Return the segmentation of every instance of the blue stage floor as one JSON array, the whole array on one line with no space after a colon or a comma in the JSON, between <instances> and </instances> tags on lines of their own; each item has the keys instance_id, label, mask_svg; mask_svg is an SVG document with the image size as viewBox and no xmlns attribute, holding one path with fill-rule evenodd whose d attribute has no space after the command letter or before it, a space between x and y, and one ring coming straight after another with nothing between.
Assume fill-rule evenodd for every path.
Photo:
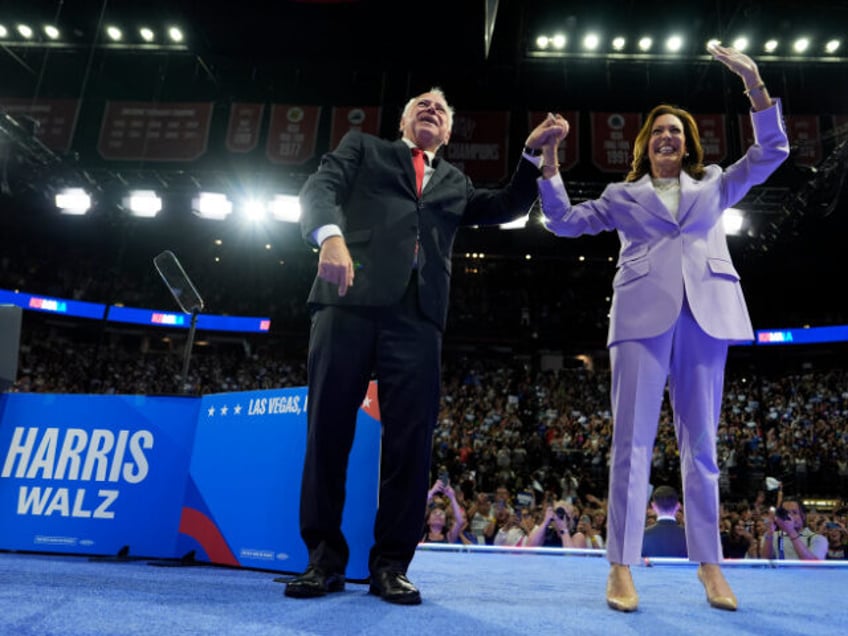
<instances>
[{"instance_id":1,"label":"blue stage floor","mask_svg":"<svg viewBox=\"0 0 848 636\"><path fill-rule=\"evenodd\" d=\"M690 634L771 634L776 636L845 634L848 617L848 563L826 562L818 566L740 562L728 563L724 571L740 602L739 612L725 612L709 608L693 564L671 561L633 569L641 600L638 612L623 615L608 609L603 598L608 564L599 554L563 554L559 551L451 551L421 548L408 574L421 590L424 601L421 606L395 607L367 594L367 585L349 583L345 592L319 599L299 600L286 598L275 573L213 567L153 567L149 561L100 562L81 557L0 553L0 634L17 636L150 635L269 636L303 634L383 634L495 635L534 634Z\"/></svg>"}]
</instances>

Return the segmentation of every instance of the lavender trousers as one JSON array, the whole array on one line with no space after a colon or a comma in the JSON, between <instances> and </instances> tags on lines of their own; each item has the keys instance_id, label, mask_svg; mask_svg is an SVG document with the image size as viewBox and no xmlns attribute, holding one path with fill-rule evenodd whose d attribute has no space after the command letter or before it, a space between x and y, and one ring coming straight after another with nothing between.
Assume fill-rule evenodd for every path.
<instances>
[{"instance_id":1,"label":"lavender trousers","mask_svg":"<svg viewBox=\"0 0 848 636\"><path fill-rule=\"evenodd\" d=\"M717 563L722 559L718 520L719 506L716 437L721 405L728 341L712 338L701 329L685 301L676 323L663 334L650 338L617 342L610 346L611 372L611 400L614 420L608 509L607 558L610 562L630 565L640 563L643 536L649 499L648 487L652 453L667 379L680 457L685 515L685 530L689 559L696 562Z\"/></svg>"}]
</instances>

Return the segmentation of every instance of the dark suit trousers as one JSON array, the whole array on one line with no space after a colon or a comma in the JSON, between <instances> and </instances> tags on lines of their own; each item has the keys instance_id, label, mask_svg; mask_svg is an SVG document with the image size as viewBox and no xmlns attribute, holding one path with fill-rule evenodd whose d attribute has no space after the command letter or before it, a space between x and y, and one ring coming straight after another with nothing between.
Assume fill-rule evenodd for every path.
<instances>
[{"instance_id":1,"label":"dark suit trousers","mask_svg":"<svg viewBox=\"0 0 848 636\"><path fill-rule=\"evenodd\" d=\"M341 529L349 451L353 441L357 414L373 372L377 379L382 428L379 504L374 527L374 542L368 562L371 573L388 568L405 572L420 539L423 526L429 478L432 437L438 412L440 386L441 330L421 314L418 304L417 277L415 273L400 303L386 307L320 306L313 311L308 362L308 433L300 506L301 535L309 551L310 563L332 571L344 572L350 552Z\"/></svg>"}]
</instances>

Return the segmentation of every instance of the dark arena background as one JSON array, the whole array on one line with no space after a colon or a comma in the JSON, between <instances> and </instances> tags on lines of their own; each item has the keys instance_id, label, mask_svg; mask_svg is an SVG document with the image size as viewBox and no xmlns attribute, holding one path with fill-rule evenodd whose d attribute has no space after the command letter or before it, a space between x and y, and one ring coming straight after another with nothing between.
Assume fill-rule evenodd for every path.
<instances>
[{"instance_id":1,"label":"dark arena background","mask_svg":"<svg viewBox=\"0 0 848 636\"><path fill-rule=\"evenodd\" d=\"M573 628L583 633L835 633L846 620L848 525L848 304L845 257L848 214L848 6L843 2L661 2L272 0L261 2L32 0L0 3L0 439L4 452L0 485L0 632L12 634L368 634L441 630L494 634ZM782 100L792 151L784 166L725 215L737 224L728 239L757 335L755 342L730 348L719 437L723 534L741 523L751 548L724 568L741 604L735 615L710 609L688 561L655 559L633 572L643 603L633 616L610 612L603 601L606 562L598 544L569 549L423 544L409 571L425 598L420 609L377 605L355 581L346 593L308 604L285 599L275 576L299 571L295 561L233 543L213 505L249 505L255 527L270 508L296 530L300 455L290 461L294 487L273 459L274 441L268 463L231 448L215 465L217 483L204 491L205 463L179 450L180 480L160 483L177 498L167 551L109 534L145 465L157 480L153 450L132 433L131 412L146 422L141 399L162 400L187 423L185 449L205 441L201 420L233 407L220 396L244 395L244 416L284 412L294 418L306 407L307 296L318 258L299 236L297 192L325 154L351 127L394 139L406 99L437 85L457 111L450 143L441 152L482 187L504 184L519 159L525 136L547 112L562 112L573 128L559 159L572 200L593 198L628 171L630 144L646 112L661 101L676 104L696 115L709 162L727 166L750 145L749 104L739 79L706 53L710 38L744 49L756 62L772 96ZM446 471L465 510L503 489L517 518L538 519L544 502L561 502L586 534L604 536L610 434L608 316L619 243L613 233L562 240L543 229L536 206L518 227L462 229L454 249L450 315L444 341L442 407L434 439L433 480ZM764 516L780 496L797 499L808 508L807 525L830 540L829 559L818 563L765 561L756 549ZM680 486L671 410L665 405L653 458L652 483ZM153 259L172 252L201 297L203 306L182 307ZM156 498L139 504L134 532L155 533L144 525L165 506ZM282 486L250 499L236 476L267 479ZM135 464L100 466L97 458L122 444ZM51 526L66 522L95 524L102 542L79 542L88 529ZM23 531L36 542L15 538L23 509L36 510L41 515ZM363 507L372 514L372 466L365 469ZM88 461L76 442L110 439ZM63 469L69 481L93 475L90 491L56 480ZM251 435L246 419L219 444ZM83 416L63 420L64 400ZM165 437L174 433L161 421L149 427ZM202 520L219 525L215 544ZM119 396L132 406L107 411ZM54 453L69 460L46 468Z\"/></svg>"}]
</instances>

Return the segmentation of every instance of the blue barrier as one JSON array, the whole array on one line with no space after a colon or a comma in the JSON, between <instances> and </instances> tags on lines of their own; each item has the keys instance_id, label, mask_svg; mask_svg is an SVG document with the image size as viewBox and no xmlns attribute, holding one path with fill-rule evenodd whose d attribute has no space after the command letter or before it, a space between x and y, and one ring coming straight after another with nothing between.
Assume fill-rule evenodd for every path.
<instances>
[{"instance_id":1,"label":"blue barrier","mask_svg":"<svg viewBox=\"0 0 848 636\"><path fill-rule=\"evenodd\" d=\"M298 512L306 430L307 389L297 388L188 397L31 394L1 394L0 404L0 549L99 555L115 554L128 545L131 557L178 558L194 550L196 560L227 565L296 572L305 569L308 557L299 535ZM349 467L343 529L352 550L347 574L351 579L368 577L367 560L377 502L380 432L375 386L373 382L360 412Z\"/></svg>"}]
</instances>

